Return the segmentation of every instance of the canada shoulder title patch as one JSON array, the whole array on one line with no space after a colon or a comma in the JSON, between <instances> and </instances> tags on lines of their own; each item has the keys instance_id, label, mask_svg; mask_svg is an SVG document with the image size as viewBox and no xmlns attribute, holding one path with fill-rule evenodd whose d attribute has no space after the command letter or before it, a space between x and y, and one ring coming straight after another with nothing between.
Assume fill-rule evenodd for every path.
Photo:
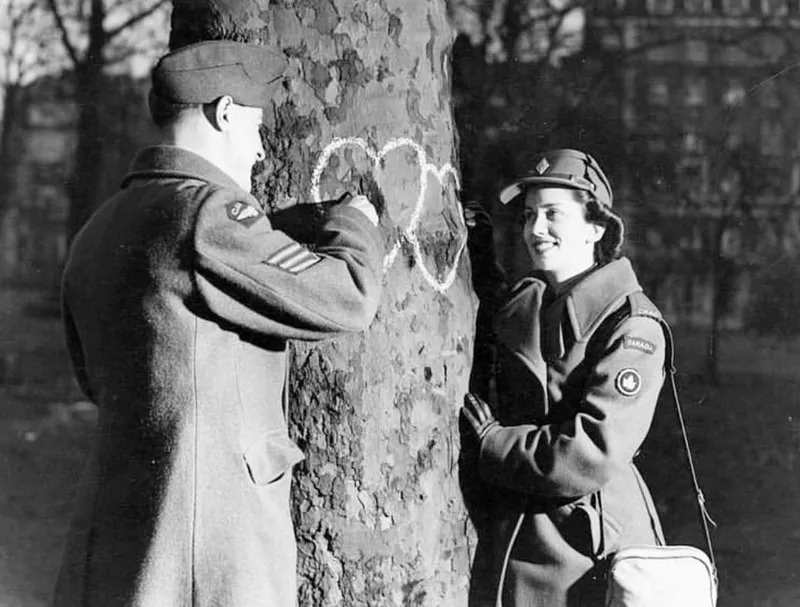
<instances>
[{"instance_id":1,"label":"canada shoulder title patch","mask_svg":"<svg viewBox=\"0 0 800 607\"><path fill-rule=\"evenodd\" d=\"M620 371L617 376L615 381L615 385L617 389L622 395L630 397L634 396L640 392L642 385L642 378L638 371L631 368L627 368Z\"/></svg>"},{"instance_id":2,"label":"canada shoulder title patch","mask_svg":"<svg viewBox=\"0 0 800 607\"><path fill-rule=\"evenodd\" d=\"M623 339L623 347L627 349L633 349L641 351L648 354L652 354L655 352L656 348L655 344L647 340L636 337L625 336Z\"/></svg>"},{"instance_id":3,"label":"canada shoulder title patch","mask_svg":"<svg viewBox=\"0 0 800 607\"><path fill-rule=\"evenodd\" d=\"M226 204L226 209L229 219L233 220L249 228L249 227L262 218L263 213L255 207L245 202L238 201Z\"/></svg>"}]
</instances>

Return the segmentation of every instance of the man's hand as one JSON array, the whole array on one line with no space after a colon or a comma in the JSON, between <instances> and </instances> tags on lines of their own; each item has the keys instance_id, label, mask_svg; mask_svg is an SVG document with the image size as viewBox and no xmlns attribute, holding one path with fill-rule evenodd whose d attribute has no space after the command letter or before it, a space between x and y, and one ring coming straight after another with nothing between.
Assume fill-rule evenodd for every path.
<instances>
[{"instance_id":1,"label":"man's hand","mask_svg":"<svg viewBox=\"0 0 800 607\"><path fill-rule=\"evenodd\" d=\"M375 208L366 196L362 195L356 195L346 202L345 205L356 209L362 212L370 221L376 227L378 223L378 216Z\"/></svg>"},{"instance_id":2,"label":"man's hand","mask_svg":"<svg viewBox=\"0 0 800 607\"><path fill-rule=\"evenodd\" d=\"M477 437L480 442L488 432L491 429L499 424L494 417L488 404L479 397L471 393L466 393L463 406L462 411Z\"/></svg>"}]
</instances>

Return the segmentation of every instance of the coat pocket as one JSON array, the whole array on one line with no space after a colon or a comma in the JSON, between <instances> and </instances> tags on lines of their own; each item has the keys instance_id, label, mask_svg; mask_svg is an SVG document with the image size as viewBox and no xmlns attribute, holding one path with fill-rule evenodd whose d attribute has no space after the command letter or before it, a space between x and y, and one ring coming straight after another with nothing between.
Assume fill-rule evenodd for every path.
<instances>
[{"instance_id":1,"label":"coat pocket","mask_svg":"<svg viewBox=\"0 0 800 607\"><path fill-rule=\"evenodd\" d=\"M296 464L304 459L304 454L290 438L287 434L281 432L268 434L263 442L250 447L244 452L243 456L250 478L255 484L260 486L269 484L278 480Z\"/></svg>"},{"instance_id":2,"label":"coat pocket","mask_svg":"<svg viewBox=\"0 0 800 607\"><path fill-rule=\"evenodd\" d=\"M605 510L600 509L596 495L579 500L559 509L556 516L551 516L555 521L562 536L573 548L584 555L596 558L601 558L618 549L623 530L621 524Z\"/></svg>"}]
</instances>

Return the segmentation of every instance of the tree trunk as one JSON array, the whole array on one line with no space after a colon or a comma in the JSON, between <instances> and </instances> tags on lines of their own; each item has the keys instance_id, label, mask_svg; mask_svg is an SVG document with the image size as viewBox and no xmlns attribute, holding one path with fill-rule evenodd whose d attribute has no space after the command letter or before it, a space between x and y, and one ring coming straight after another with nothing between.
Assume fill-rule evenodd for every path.
<instances>
[{"instance_id":1,"label":"tree trunk","mask_svg":"<svg viewBox=\"0 0 800 607\"><path fill-rule=\"evenodd\" d=\"M0 177L0 229L10 201L14 193L18 163L17 160L19 152L18 142L21 116L20 99L21 86L15 83L9 83L4 86L4 91L2 124L0 134Z\"/></svg>"},{"instance_id":2,"label":"tree trunk","mask_svg":"<svg viewBox=\"0 0 800 607\"><path fill-rule=\"evenodd\" d=\"M70 204L67 229L68 238L70 242L100 203L99 196L103 167L103 131L100 107L100 102L103 96L103 50L106 44L106 35L103 26L105 15L103 0L92 0L92 12L89 19L89 29L88 46L85 57L75 66L75 100L78 112L76 130L76 146L72 171L68 185Z\"/></svg>"},{"instance_id":3,"label":"tree trunk","mask_svg":"<svg viewBox=\"0 0 800 607\"><path fill-rule=\"evenodd\" d=\"M719 343L720 323L722 311L720 303L721 299L722 272L723 250L722 251L724 234L728 223L723 219L713 225L712 246L713 247L710 258L711 290L711 297L710 324L708 340L708 349L706 361L706 380L711 385L716 387L719 383Z\"/></svg>"},{"instance_id":4,"label":"tree trunk","mask_svg":"<svg viewBox=\"0 0 800 607\"><path fill-rule=\"evenodd\" d=\"M98 195L103 155L103 139L100 132L100 114L98 102L102 92L99 90L103 72L98 68L96 73L85 73L95 71L94 67L81 65L76 73L76 105L78 109L74 163L68 184L68 192L70 201L67 231L70 242L90 216L99 203Z\"/></svg>"},{"instance_id":5,"label":"tree trunk","mask_svg":"<svg viewBox=\"0 0 800 607\"><path fill-rule=\"evenodd\" d=\"M473 343L475 300L464 253L465 231L460 214L450 102L448 53L451 40L443 0L197 1L175 0L170 47L202 39L219 38L267 42L283 49L290 61L288 88L265 112L267 160L255 173L255 192L275 210L307 201L330 199L363 185L385 210L380 221L387 248L383 295L379 313L368 332L319 343L294 345L290 380L291 432L306 454L306 462L297 469L293 497L299 552L300 605L313 607L402 605L465 606L472 535L458 482L459 444L458 413L469 378Z\"/></svg>"}]
</instances>

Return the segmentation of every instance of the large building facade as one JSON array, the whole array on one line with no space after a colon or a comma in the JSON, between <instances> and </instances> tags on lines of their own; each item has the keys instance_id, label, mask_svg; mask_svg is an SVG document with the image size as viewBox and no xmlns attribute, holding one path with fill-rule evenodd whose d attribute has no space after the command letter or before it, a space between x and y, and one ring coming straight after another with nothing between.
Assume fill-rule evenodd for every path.
<instances>
[{"instance_id":1,"label":"large building facade","mask_svg":"<svg viewBox=\"0 0 800 607\"><path fill-rule=\"evenodd\" d=\"M61 268L67 252L68 180L71 174L77 134L75 128L77 114L71 90L71 78L67 75L44 77L27 86L20 97L19 121L15 126L14 140L18 143L14 155L3 168L11 172L11 194L8 198L8 208L0 219L0 287L51 291L58 282ZM108 98L101 100L105 130L103 165L98 167L100 197L96 204L117 190L137 147L153 140L156 135L148 117L145 100L149 82L122 76L108 76Z\"/></svg>"},{"instance_id":2,"label":"large building facade","mask_svg":"<svg viewBox=\"0 0 800 607\"><path fill-rule=\"evenodd\" d=\"M800 63L800 0L607 0L594 21L607 47L620 52L623 89L620 96L621 121L630 162L623 172L625 188L621 201L632 227L633 254L653 282L649 286L671 317L692 324L706 324L717 305L724 325L738 328L747 322L747 310L761 265L777 255L795 255L800 241L797 195L800 184Z\"/></svg>"}]
</instances>

